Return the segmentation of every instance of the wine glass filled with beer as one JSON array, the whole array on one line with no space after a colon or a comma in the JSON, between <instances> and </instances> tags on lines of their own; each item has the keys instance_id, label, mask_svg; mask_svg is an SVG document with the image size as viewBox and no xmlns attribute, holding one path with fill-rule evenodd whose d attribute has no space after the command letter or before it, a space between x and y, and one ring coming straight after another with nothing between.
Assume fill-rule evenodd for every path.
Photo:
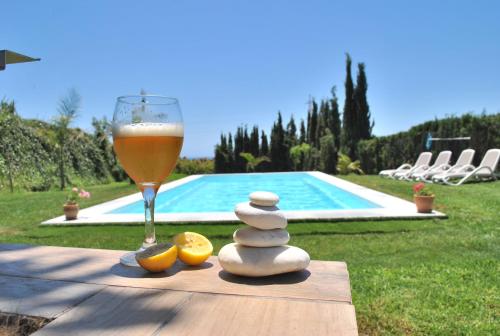
<instances>
[{"instance_id":1,"label":"wine glass filled with beer","mask_svg":"<svg viewBox=\"0 0 500 336\"><path fill-rule=\"evenodd\" d=\"M128 175L136 184L142 193L144 199L145 215L145 237L141 247L143 249L156 244L154 224L154 203L157 192L161 184L170 174L174 168L182 147L184 132L181 110L177 99L154 95L139 95L137 96L123 96L117 98L112 124L113 142L114 149L120 163ZM135 252L130 252L120 258L121 263L128 266L138 266L135 257Z\"/></svg>"}]
</instances>

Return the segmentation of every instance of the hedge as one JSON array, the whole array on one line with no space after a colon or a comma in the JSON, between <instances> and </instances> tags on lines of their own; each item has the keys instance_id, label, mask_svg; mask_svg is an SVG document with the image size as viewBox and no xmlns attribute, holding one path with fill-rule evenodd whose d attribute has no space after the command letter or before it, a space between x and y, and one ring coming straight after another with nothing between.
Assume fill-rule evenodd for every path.
<instances>
[{"instance_id":1,"label":"hedge","mask_svg":"<svg viewBox=\"0 0 500 336\"><path fill-rule=\"evenodd\" d=\"M29 120L23 119L16 114L14 104L2 101L0 112L0 191L9 189L11 178L15 189L23 189L33 191L41 191L56 187L59 183L56 150L55 132L52 125L38 120ZM104 155L97 145L95 137L79 129L70 129L70 141L65 152L66 178L69 185L83 185L112 181L111 169L104 159Z\"/></svg>"},{"instance_id":2,"label":"hedge","mask_svg":"<svg viewBox=\"0 0 500 336\"><path fill-rule=\"evenodd\" d=\"M425 144L428 131L435 137L471 137L471 141L433 141L431 151L435 157L441 150L452 150L452 163L457 159L461 151L468 148L476 149L476 153L473 164L477 166L488 149L495 148L500 148L500 113L488 115L484 114L478 115L469 113L459 117L453 116L426 122L413 127L407 131L387 136L376 137L358 142L358 156L361 162L362 169L367 173L377 173L381 170L396 167L406 162L413 163L420 152L427 151Z\"/></svg>"}]
</instances>

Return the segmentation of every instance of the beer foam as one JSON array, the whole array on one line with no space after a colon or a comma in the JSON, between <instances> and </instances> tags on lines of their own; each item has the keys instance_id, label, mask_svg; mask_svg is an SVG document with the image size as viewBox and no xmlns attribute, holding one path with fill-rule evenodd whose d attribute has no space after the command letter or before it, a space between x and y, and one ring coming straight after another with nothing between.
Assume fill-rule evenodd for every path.
<instances>
[{"instance_id":1,"label":"beer foam","mask_svg":"<svg viewBox=\"0 0 500 336\"><path fill-rule=\"evenodd\" d=\"M130 124L115 126L113 128L113 135L120 137L127 137L150 136L169 136L184 137L184 126L180 123L137 123L135 124Z\"/></svg>"}]
</instances>

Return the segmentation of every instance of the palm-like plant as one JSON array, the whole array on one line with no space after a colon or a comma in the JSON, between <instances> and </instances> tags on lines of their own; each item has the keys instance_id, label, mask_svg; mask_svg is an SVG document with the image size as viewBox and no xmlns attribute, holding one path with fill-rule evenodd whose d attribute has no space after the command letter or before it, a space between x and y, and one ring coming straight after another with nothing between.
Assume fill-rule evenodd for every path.
<instances>
[{"instance_id":1,"label":"palm-like plant","mask_svg":"<svg viewBox=\"0 0 500 336\"><path fill-rule=\"evenodd\" d=\"M251 153L243 152L239 154L241 155L240 156L246 160L246 171L249 172L254 172L257 167L257 166L263 162L268 162L270 161L268 157L266 156L254 157Z\"/></svg>"},{"instance_id":2,"label":"palm-like plant","mask_svg":"<svg viewBox=\"0 0 500 336\"><path fill-rule=\"evenodd\" d=\"M338 173L342 175L346 175L352 173L360 174L364 174L363 170L361 168L359 160L353 161L351 159L348 155L341 153L340 152L337 165L337 169Z\"/></svg>"},{"instance_id":3,"label":"palm-like plant","mask_svg":"<svg viewBox=\"0 0 500 336\"><path fill-rule=\"evenodd\" d=\"M81 106L81 97L75 89L70 89L67 95L61 98L57 110L58 113L53 122L56 130L56 137L58 153L59 168L60 186L62 191L65 187L65 183L66 179L65 175L64 156L65 147L68 141L70 132L69 131L69 127L71 123L77 116Z\"/></svg>"}]
</instances>

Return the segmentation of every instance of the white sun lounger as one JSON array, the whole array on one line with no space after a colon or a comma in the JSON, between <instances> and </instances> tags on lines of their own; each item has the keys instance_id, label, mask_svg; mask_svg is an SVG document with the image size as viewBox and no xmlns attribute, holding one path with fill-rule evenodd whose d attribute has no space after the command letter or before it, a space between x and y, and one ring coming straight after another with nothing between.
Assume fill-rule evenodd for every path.
<instances>
[{"instance_id":1,"label":"white sun lounger","mask_svg":"<svg viewBox=\"0 0 500 336\"><path fill-rule=\"evenodd\" d=\"M405 177L408 180L414 179L419 180L425 180L427 175L433 175L441 173L450 168L449 162L452 155L452 151L441 151L435 161L434 164L427 169L419 172L415 172L410 174Z\"/></svg>"},{"instance_id":2,"label":"white sun lounger","mask_svg":"<svg viewBox=\"0 0 500 336\"><path fill-rule=\"evenodd\" d=\"M460 171L454 172L448 172L434 176L433 179L434 182L442 182L446 184L451 185L457 186L462 184L468 180L473 178L477 180L496 180L496 176L495 172L497 168L500 158L500 149L491 149L486 152L480 164L477 168L470 166L465 168ZM451 180L455 180L460 179L456 182L451 182Z\"/></svg>"},{"instance_id":3,"label":"white sun lounger","mask_svg":"<svg viewBox=\"0 0 500 336\"><path fill-rule=\"evenodd\" d=\"M409 165L411 164L406 163L395 169L384 170L379 173L379 176L386 177L393 177L394 174L399 173L404 173L408 172L416 167L424 166L428 166L430 162L432 157L432 153L430 152L422 152L417 159L414 166Z\"/></svg>"},{"instance_id":4,"label":"white sun lounger","mask_svg":"<svg viewBox=\"0 0 500 336\"><path fill-rule=\"evenodd\" d=\"M392 178L396 179L403 180L405 179L410 180L412 175L420 173L427 170L430 166L430 162L432 157L432 153L429 152L428 160L423 162L422 164L417 164L417 163L410 169L406 171L402 171L394 173L392 177Z\"/></svg>"},{"instance_id":5,"label":"white sun lounger","mask_svg":"<svg viewBox=\"0 0 500 336\"><path fill-rule=\"evenodd\" d=\"M418 180L422 180L429 183L432 183L435 176L460 172L466 171L470 171L475 168L471 164L475 154L475 149L467 149L462 151L458 158L456 162L453 166L446 168L445 166L443 170L438 169L431 171L426 172L420 176L417 177Z\"/></svg>"}]
</instances>

